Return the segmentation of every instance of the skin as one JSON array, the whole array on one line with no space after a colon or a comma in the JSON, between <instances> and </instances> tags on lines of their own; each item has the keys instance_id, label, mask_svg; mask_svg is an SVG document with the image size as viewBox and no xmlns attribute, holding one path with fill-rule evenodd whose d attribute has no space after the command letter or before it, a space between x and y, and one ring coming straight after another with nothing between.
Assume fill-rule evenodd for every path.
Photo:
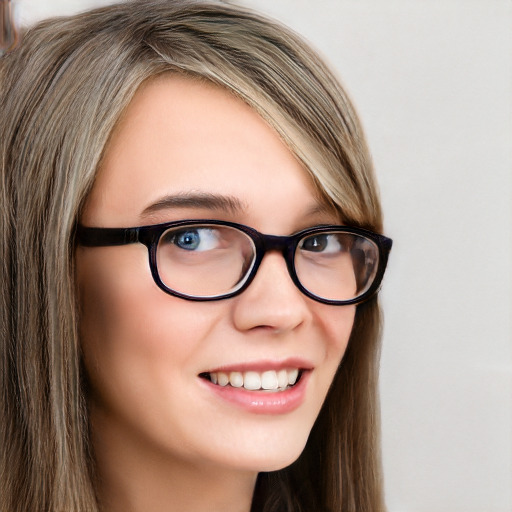
<instances>
[{"instance_id":1,"label":"skin","mask_svg":"<svg viewBox=\"0 0 512 512\"><path fill-rule=\"evenodd\" d=\"M81 337L89 387L90 421L97 465L99 497L106 511L248 511L257 473L286 467L300 455L346 348L356 308L323 305L304 296L291 281L281 254L267 253L253 283L240 296L213 302L191 302L162 293L151 278L146 247L139 243L116 247L77 248L77 278L81 307ZM85 226L126 227L185 219L212 218L242 223L268 234L285 235L313 225L338 221L320 204L309 176L276 134L251 108L222 88L181 77L167 76L154 79L140 88L112 136L96 180L80 220ZM311 367L302 404L287 414L255 414L218 397L198 374L213 368L265 361L276 362L299 357ZM158 202L167 195L200 193L228 196L239 206L235 209L216 205L163 206Z\"/></svg>"}]
</instances>

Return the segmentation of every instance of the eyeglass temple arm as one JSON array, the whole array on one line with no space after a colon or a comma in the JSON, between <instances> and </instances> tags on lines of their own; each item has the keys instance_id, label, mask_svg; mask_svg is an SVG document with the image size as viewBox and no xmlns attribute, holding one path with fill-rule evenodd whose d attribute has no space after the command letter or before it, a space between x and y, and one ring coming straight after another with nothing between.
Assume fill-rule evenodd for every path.
<instances>
[{"instance_id":1,"label":"eyeglass temple arm","mask_svg":"<svg viewBox=\"0 0 512 512\"><path fill-rule=\"evenodd\" d=\"M117 246L135 243L139 242L139 228L101 228L85 227L78 225L76 232L76 236L79 243L84 246L94 247L105 246Z\"/></svg>"}]
</instances>

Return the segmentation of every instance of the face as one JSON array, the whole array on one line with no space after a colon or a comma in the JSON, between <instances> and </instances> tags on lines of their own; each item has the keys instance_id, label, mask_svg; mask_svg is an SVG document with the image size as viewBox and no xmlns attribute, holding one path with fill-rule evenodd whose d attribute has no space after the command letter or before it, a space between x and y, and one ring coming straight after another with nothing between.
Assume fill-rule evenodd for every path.
<instances>
[{"instance_id":1,"label":"face","mask_svg":"<svg viewBox=\"0 0 512 512\"><path fill-rule=\"evenodd\" d=\"M77 275L81 312L80 330L90 393L91 423L106 436L134 445L142 452L155 448L170 459L254 472L273 470L289 465L300 455L344 353L354 320L354 306L337 307L318 303L304 296L293 284L281 253L267 253L252 284L240 295L221 301L193 302L168 295L156 286L149 269L147 248L140 243L114 247L77 247ZM222 89L185 78L167 76L150 81L139 90L109 142L103 163L80 220L84 226L128 227L188 219L220 219L245 224L267 234L287 235L308 227L338 221L319 202L308 175L271 128L250 107ZM273 387L277 378L278 390L247 390L257 379ZM298 381L292 385L298 370Z\"/></svg>"}]
</instances>

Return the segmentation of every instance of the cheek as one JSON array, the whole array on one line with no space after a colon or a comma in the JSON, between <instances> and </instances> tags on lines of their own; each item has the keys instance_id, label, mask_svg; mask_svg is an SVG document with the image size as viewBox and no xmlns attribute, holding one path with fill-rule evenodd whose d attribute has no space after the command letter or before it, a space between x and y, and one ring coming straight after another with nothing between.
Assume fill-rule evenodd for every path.
<instances>
[{"instance_id":1,"label":"cheek","mask_svg":"<svg viewBox=\"0 0 512 512\"><path fill-rule=\"evenodd\" d=\"M194 359L194 355L213 322L211 318L198 316L188 302L166 295L155 284L150 274L145 247L128 246L109 248L97 248L77 254L77 274L80 299L80 328L83 356L93 395L113 403L119 401L119 394L134 396L143 401L149 390L158 388L159 381L166 380L183 373Z\"/></svg>"},{"instance_id":2,"label":"cheek","mask_svg":"<svg viewBox=\"0 0 512 512\"><path fill-rule=\"evenodd\" d=\"M321 327L326 343L326 357L339 363L344 355L353 327L356 309L356 306L324 306L325 309L317 314L317 324Z\"/></svg>"},{"instance_id":3,"label":"cheek","mask_svg":"<svg viewBox=\"0 0 512 512\"><path fill-rule=\"evenodd\" d=\"M137 336L143 325L146 331L151 333L153 321L146 316L151 307L142 308L143 305L149 306L148 301L152 301L151 290L141 278L146 272L141 267L141 254L137 259L133 253L137 251L127 251L128 246L119 248L96 248L92 250L84 250L77 255L78 283L80 298L80 327L83 351L87 360L94 355L100 360L112 350L116 350Z\"/></svg>"},{"instance_id":4,"label":"cheek","mask_svg":"<svg viewBox=\"0 0 512 512\"><path fill-rule=\"evenodd\" d=\"M352 330L354 322L356 306L325 306L320 308L316 317L317 321L317 325L321 330L321 334L323 341L324 355L323 360L318 377L318 387L315 391L322 403L332 383L346 350Z\"/></svg>"}]
</instances>

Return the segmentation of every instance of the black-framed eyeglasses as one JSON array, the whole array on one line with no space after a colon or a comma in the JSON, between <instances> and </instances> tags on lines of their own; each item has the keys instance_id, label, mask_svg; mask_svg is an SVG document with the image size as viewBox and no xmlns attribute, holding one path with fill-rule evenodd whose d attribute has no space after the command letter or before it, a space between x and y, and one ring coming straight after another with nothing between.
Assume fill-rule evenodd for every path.
<instances>
[{"instance_id":1,"label":"black-framed eyeglasses","mask_svg":"<svg viewBox=\"0 0 512 512\"><path fill-rule=\"evenodd\" d=\"M217 220L187 220L147 226L127 228L102 228L77 226L77 240L81 245L90 247L122 245L141 242L148 248L150 269L155 282L164 292L188 300L205 301L225 299L239 294L247 288L255 276L266 252L278 251L284 256L291 279L303 294L322 303L336 305L358 304L371 297L378 289L383 277L392 243L391 239L361 228L333 225L322 225L303 230L289 236L279 236L263 234L245 225Z\"/></svg>"}]
</instances>

